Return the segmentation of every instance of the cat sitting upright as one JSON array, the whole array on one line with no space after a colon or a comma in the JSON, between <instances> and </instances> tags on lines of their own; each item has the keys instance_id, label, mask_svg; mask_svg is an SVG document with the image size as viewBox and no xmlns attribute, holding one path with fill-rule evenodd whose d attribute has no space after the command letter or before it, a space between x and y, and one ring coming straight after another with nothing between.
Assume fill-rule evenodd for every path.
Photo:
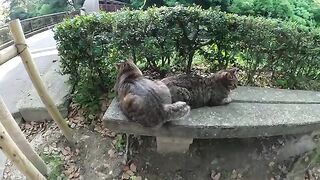
<instances>
[{"instance_id":1,"label":"cat sitting upright","mask_svg":"<svg viewBox=\"0 0 320 180\"><path fill-rule=\"evenodd\" d=\"M131 121L137 122L146 127L160 127L164 123L171 120L181 118L189 114L190 108L185 102L178 101L172 104L170 91L167 86L163 83L159 81L153 81L148 79L144 77L142 73L132 60L128 60L128 61L117 64L118 72L117 78L115 86L115 92L117 92L117 98L119 102L120 108L126 117Z\"/></svg>"},{"instance_id":2,"label":"cat sitting upright","mask_svg":"<svg viewBox=\"0 0 320 180\"><path fill-rule=\"evenodd\" d=\"M183 101L185 102L193 108L197 108L205 106L213 106L227 104L231 102L231 98L229 97L230 91L237 87L238 80L236 76L236 72L238 71L238 68L232 68L230 69L222 70L209 77L203 77L199 75L194 75L182 74L168 77L161 80L170 90L172 98L172 102Z\"/></svg>"}]
</instances>

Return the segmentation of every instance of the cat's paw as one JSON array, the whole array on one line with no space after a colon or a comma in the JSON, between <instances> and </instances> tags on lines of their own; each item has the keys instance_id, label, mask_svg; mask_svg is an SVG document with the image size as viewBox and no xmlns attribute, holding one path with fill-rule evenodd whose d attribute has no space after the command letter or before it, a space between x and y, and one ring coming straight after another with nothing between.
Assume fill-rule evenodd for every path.
<instances>
[{"instance_id":1,"label":"cat's paw","mask_svg":"<svg viewBox=\"0 0 320 180\"><path fill-rule=\"evenodd\" d=\"M187 103L182 101L179 101L175 103L177 106L187 106Z\"/></svg>"},{"instance_id":2,"label":"cat's paw","mask_svg":"<svg viewBox=\"0 0 320 180\"><path fill-rule=\"evenodd\" d=\"M175 105L180 106L180 114L181 112L180 118L181 118L185 117L189 115L191 107L190 109L190 106L185 102L179 101L175 103L177 104Z\"/></svg>"},{"instance_id":3,"label":"cat's paw","mask_svg":"<svg viewBox=\"0 0 320 180\"><path fill-rule=\"evenodd\" d=\"M182 109L188 108L186 109L190 108L188 104L187 103L182 101L179 101L175 103L177 107L178 106Z\"/></svg>"},{"instance_id":4,"label":"cat's paw","mask_svg":"<svg viewBox=\"0 0 320 180\"><path fill-rule=\"evenodd\" d=\"M190 106L188 106L186 102L179 101L172 104L168 104L164 106L164 109L167 114L168 120L172 120L179 119L183 117L184 117L189 114L190 110Z\"/></svg>"},{"instance_id":5,"label":"cat's paw","mask_svg":"<svg viewBox=\"0 0 320 180\"><path fill-rule=\"evenodd\" d=\"M232 98L230 97L225 98L223 99L221 104L228 104L232 102Z\"/></svg>"}]
</instances>

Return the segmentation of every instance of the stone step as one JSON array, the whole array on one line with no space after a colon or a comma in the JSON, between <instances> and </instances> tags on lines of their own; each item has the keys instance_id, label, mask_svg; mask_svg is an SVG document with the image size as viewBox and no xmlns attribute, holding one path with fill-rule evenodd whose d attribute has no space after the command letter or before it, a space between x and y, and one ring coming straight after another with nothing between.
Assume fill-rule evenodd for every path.
<instances>
[{"instance_id":1,"label":"stone step","mask_svg":"<svg viewBox=\"0 0 320 180\"><path fill-rule=\"evenodd\" d=\"M70 101L70 94L72 90L71 86L67 82L69 77L65 75L61 75L59 71L60 69L59 64L59 60L51 66L46 74L42 78L49 93L55 103L63 117L66 117L68 112L68 108ZM22 117L26 121L41 121L52 120L52 119L47 110L40 98L34 87L33 86L19 102L18 101L17 107Z\"/></svg>"}]
</instances>

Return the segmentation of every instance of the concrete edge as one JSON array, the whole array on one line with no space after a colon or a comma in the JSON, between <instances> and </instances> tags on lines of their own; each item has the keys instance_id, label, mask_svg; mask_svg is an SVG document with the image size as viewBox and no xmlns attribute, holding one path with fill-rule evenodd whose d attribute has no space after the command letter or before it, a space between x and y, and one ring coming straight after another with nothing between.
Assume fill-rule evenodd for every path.
<instances>
[{"instance_id":1,"label":"concrete edge","mask_svg":"<svg viewBox=\"0 0 320 180\"><path fill-rule=\"evenodd\" d=\"M140 124L128 121L120 122L116 120L109 119L107 120L103 119L104 127L116 132L126 133L139 135L152 136L167 136L172 137L193 138L200 139L223 138L239 138L262 137L270 136L287 135L301 133L308 133L320 129L320 122L309 124L297 125L299 124L291 125L264 126L256 126L254 127L250 126L246 126L234 128L228 128L209 126L211 127L199 127L167 124L157 130L149 128L142 127Z\"/></svg>"}]
</instances>

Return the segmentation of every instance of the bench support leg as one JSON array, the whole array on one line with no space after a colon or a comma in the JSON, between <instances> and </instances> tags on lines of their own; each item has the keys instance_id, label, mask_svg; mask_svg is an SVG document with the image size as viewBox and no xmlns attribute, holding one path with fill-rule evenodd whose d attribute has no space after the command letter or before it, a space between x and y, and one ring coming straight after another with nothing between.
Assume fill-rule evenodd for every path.
<instances>
[{"instance_id":1,"label":"bench support leg","mask_svg":"<svg viewBox=\"0 0 320 180\"><path fill-rule=\"evenodd\" d=\"M188 151L189 149L190 144L192 144L193 140L192 138L188 138L172 137L156 137L157 145L157 152L162 153L175 153L173 152L180 153L184 153Z\"/></svg>"}]
</instances>

